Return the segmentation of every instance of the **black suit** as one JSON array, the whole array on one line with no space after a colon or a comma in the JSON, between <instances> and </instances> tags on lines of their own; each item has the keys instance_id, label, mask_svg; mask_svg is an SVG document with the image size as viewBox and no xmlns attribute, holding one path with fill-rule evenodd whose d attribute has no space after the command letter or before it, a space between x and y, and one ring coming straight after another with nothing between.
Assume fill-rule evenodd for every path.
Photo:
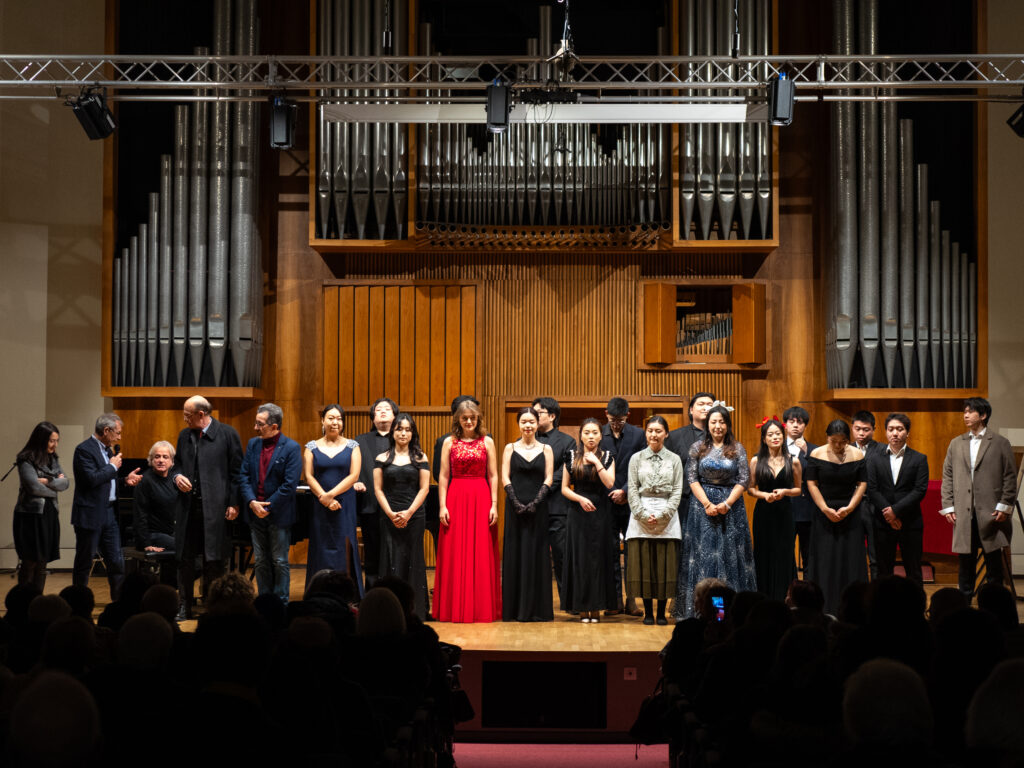
<instances>
[{"instance_id":1,"label":"black suit","mask_svg":"<svg viewBox=\"0 0 1024 768\"><path fill-rule=\"evenodd\" d=\"M683 427L670 431L665 441L665 447L679 456L685 472L685 468L689 457L689 452L693 444L704 439L705 432L691 423ZM686 483L684 473L683 494L679 506L680 523L685 527L685 521L689 506L691 491L688 483Z\"/></svg>"},{"instance_id":2,"label":"black suit","mask_svg":"<svg viewBox=\"0 0 1024 768\"><path fill-rule=\"evenodd\" d=\"M805 440L806 444L806 451L801 451L798 457L801 465L802 474L801 495L790 500L796 534L799 542L799 552L803 575L806 579L812 554L809 547L811 522L816 514L821 514L814 504L808 493L806 484L807 468L807 456L819 446ZM790 445L787 437L786 449L789 450Z\"/></svg>"},{"instance_id":3,"label":"black suit","mask_svg":"<svg viewBox=\"0 0 1024 768\"><path fill-rule=\"evenodd\" d=\"M875 507L866 493L858 508L862 521L866 543L869 566L869 573L872 580L876 579L879 575L877 561L875 535ZM887 444L870 439L863 447L857 445L865 454L865 461L878 454L886 454Z\"/></svg>"},{"instance_id":4,"label":"black suit","mask_svg":"<svg viewBox=\"0 0 1024 768\"><path fill-rule=\"evenodd\" d=\"M192 484L192 490L179 504L175 522L175 549L179 562L179 584L186 610L191 607L195 557L202 555L206 580L214 579L224 572L224 562L230 555L231 542L225 515L228 507L240 508L240 473L242 453L239 435L233 427L212 419L205 432L188 428L180 431L177 443L174 474L184 474Z\"/></svg>"},{"instance_id":5,"label":"black suit","mask_svg":"<svg viewBox=\"0 0 1024 768\"><path fill-rule=\"evenodd\" d=\"M615 483L612 489L627 492L629 462L631 457L645 448L647 444L644 430L636 426L626 423L619 438L615 438L609 424L603 425L600 447L613 453L615 460ZM615 555L613 567L617 608L621 609L623 604L622 594L623 578L622 574L626 564L626 550L622 547L622 560L620 564L620 537L624 541L631 513L627 500L624 504L611 503L610 508L613 520L612 531L612 550ZM626 599L631 602L635 597L627 594Z\"/></svg>"},{"instance_id":6,"label":"black suit","mask_svg":"<svg viewBox=\"0 0 1024 768\"><path fill-rule=\"evenodd\" d=\"M368 432L358 435L355 439L360 448L361 460L359 479L365 486L365 492L356 492L356 505L358 522L361 529L363 542L363 571L366 589L370 589L378 575L381 543L380 527L381 523L380 509L375 495L373 475L376 457L389 449L390 443L387 434L382 434L374 427Z\"/></svg>"},{"instance_id":7,"label":"black suit","mask_svg":"<svg viewBox=\"0 0 1024 768\"><path fill-rule=\"evenodd\" d=\"M108 462L108 451L93 434L78 445L74 451L73 470L75 485L71 518L76 534L76 552L73 567L73 584L87 587L94 553L99 551L103 559L113 600L117 600L124 572L124 566L119 529L115 511L118 469Z\"/></svg>"},{"instance_id":8,"label":"black suit","mask_svg":"<svg viewBox=\"0 0 1024 768\"><path fill-rule=\"evenodd\" d=\"M907 577L922 584L921 562L923 546L923 522L920 504L927 492L929 472L926 455L906 447L897 481L893 482L888 449L877 451L867 459L868 477L867 495L874 510L875 537L879 577L893 574L898 544ZM890 506L903 526L898 530L893 529L884 518L882 510Z\"/></svg>"},{"instance_id":9,"label":"black suit","mask_svg":"<svg viewBox=\"0 0 1024 768\"><path fill-rule=\"evenodd\" d=\"M568 448L575 446L575 441L570 437L556 428L553 428L546 433L537 432L537 439L551 447L554 461L554 469L551 495L548 498L549 533L548 537L554 573L561 606L564 602L563 581L562 577L566 531L565 527L567 511L567 501L561 492L565 455Z\"/></svg>"}]
</instances>

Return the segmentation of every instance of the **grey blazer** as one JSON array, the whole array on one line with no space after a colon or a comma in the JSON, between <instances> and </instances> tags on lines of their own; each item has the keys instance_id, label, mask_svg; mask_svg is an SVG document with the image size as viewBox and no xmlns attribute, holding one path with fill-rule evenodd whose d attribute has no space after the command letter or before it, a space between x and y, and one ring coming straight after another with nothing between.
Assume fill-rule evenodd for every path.
<instances>
[{"instance_id":1,"label":"grey blazer","mask_svg":"<svg viewBox=\"0 0 1024 768\"><path fill-rule=\"evenodd\" d=\"M958 436L951 441L944 461L941 491L943 514L955 512L956 518L953 533L953 551L962 554L971 554L971 518L976 516L980 540L985 551L990 552L1009 545L1012 531L1012 519L1010 515L1001 523L995 522L994 513L998 511L1011 512L1017 495L1015 465L1011 446L1008 440L988 427L981 440L972 477L970 462L970 433Z\"/></svg>"}]
</instances>

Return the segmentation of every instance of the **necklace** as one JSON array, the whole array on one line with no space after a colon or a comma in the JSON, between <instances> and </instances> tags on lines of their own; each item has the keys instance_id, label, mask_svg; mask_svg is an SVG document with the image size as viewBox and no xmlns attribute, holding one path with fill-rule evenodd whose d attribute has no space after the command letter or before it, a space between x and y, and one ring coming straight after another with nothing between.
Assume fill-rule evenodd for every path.
<instances>
[{"instance_id":1,"label":"necklace","mask_svg":"<svg viewBox=\"0 0 1024 768\"><path fill-rule=\"evenodd\" d=\"M828 450L828 455L835 457L836 461L835 463L844 463L847 455L845 446L842 453L835 453L830 447Z\"/></svg>"}]
</instances>

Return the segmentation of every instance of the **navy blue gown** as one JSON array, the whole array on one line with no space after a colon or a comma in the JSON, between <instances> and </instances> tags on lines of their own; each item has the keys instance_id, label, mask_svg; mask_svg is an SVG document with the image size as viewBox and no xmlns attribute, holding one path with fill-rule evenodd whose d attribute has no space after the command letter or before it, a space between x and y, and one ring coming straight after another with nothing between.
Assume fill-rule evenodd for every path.
<instances>
[{"instance_id":1,"label":"navy blue gown","mask_svg":"<svg viewBox=\"0 0 1024 768\"><path fill-rule=\"evenodd\" d=\"M363 595L363 585L356 532L356 501L354 489L350 489L336 498L341 504L340 510L332 511L315 501L309 524L309 539L306 575L306 587L317 572L324 569L346 572L351 576ZM319 449L314 441L305 445L313 457L314 477L324 490L328 491L338 485L351 472L351 461L353 450L359 446L354 440L348 440L344 448L331 458ZM350 559L353 569L349 573Z\"/></svg>"}]
</instances>

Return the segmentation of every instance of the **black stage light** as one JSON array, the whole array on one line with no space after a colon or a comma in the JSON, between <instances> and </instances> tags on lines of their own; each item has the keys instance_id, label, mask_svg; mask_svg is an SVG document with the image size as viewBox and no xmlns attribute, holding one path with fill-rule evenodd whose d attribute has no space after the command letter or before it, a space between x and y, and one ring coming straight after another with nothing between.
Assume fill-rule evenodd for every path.
<instances>
[{"instance_id":1,"label":"black stage light","mask_svg":"<svg viewBox=\"0 0 1024 768\"><path fill-rule=\"evenodd\" d=\"M770 121L772 125L781 126L788 126L792 123L795 94L795 85L793 81L788 79L785 72L780 72L778 78L770 81L769 86Z\"/></svg>"},{"instance_id":2,"label":"black stage light","mask_svg":"<svg viewBox=\"0 0 1024 768\"><path fill-rule=\"evenodd\" d=\"M270 140L271 147L277 149L288 149L292 148L297 112L297 103L280 96L271 97Z\"/></svg>"},{"instance_id":3,"label":"black stage light","mask_svg":"<svg viewBox=\"0 0 1024 768\"><path fill-rule=\"evenodd\" d=\"M116 123L111 112L107 107L105 97L103 93L94 89L83 89L78 98L68 97L64 103L72 107L74 113L90 140L101 140L112 134L116 127Z\"/></svg>"},{"instance_id":4,"label":"black stage light","mask_svg":"<svg viewBox=\"0 0 1024 768\"><path fill-rule=\"evenodd\" d=\"M506 132L509 124L509 115L511 96L511 88L507 85L496 81L487 87L487 99L486 103L487 127L490 132L499 134Z\"/></svg>"},{"instance_id":5,"label":"black stage light","mask_svg":"<svg viewBox=\"0 0 1024 768\"><path fill-rule=\"evenodd\" d=\"M1022 138L1024 138L1024 105L1021 105L1011 116L1007 121L1007 123L1016 134Z\"/></svg>"}]
</instances>

